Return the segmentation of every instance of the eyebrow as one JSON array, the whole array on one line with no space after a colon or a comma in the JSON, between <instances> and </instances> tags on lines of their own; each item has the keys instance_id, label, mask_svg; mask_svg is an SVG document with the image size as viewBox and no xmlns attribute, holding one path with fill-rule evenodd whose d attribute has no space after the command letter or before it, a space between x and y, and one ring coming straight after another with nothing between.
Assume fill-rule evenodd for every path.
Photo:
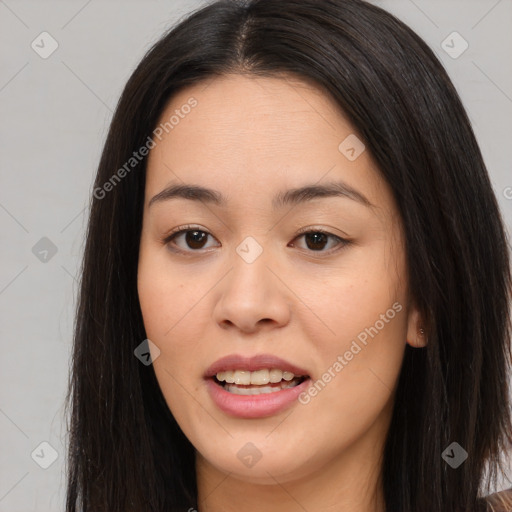
<instances>
[{"instance_id":1,"label":"eyebrow","mask_svg":"<svg viewBox=\"0 0 512 512\"><path fill-rule=\"evenodd\" d=\"M338 180L337 182L330 182L320 185L316 184L304 186L280 192L273 198L272 205L274 209L278 209L288 205L294 205L320 198L337 197L341 197L351 199L368 207L374 206L363 194L347 184ZM228 202L226 198L218 191L198 185L188 184L174 184L167 187L153 197L149 202L149 206L155 203L161 202L176 198L180 198L208 203L220 206L225 206Z\"/></svg>"}]
</instances>

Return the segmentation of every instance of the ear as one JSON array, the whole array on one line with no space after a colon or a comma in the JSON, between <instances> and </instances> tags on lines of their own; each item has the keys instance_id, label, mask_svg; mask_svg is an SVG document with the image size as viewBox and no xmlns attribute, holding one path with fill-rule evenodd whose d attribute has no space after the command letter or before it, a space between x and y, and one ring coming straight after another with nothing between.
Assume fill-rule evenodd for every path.
<instances>
[{"instance_id":1,"label":"ear","mask_svg":"<svg viewBox=\"0 0 512 512\"><path fill-rule=\"evenodd\" d=\"M411 305L408 313L407 328L407 342L410 346L414 348L419 348L427 346L427 337L423 327L424 324L420 314L415 305Z\"/></svg>"}]
</instances>

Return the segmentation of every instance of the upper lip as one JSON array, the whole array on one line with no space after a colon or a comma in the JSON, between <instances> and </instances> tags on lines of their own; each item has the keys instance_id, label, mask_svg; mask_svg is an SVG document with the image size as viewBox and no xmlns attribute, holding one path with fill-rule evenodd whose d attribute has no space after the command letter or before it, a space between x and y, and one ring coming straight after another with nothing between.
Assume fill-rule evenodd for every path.
<instances>
[{"instance_id":1,"label":"upper lip","mask_svg":"<svg viewBox=\"0 0 512 512\"><path fill-rule=\"evenodd\" d=\"M236 354L231 354L216 361L208 367L205 373L205 377L208 378L215 376L218 372L233 370L238 370L255 371L263 369L279 369L283 371L288 371L297 376L308 376L308 372L305 370L285 360L270 354L260 354L249 357Z\"/></svg>"}]
</instances>

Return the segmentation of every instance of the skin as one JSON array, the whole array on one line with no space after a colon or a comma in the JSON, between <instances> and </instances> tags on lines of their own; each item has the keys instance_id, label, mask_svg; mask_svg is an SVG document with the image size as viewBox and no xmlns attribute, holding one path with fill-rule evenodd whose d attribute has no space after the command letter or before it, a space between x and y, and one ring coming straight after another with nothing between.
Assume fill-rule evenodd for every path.
<instances>
[{"instance_id":1,"label":"skin","mask_svg":"<svg viewBox=\"0 0 512 512\"><path fill-rule=\"evenodd\" d=\"M152 364L168 406L195 448L200 512L236 511L243 502L244 511L330 511L375 512L384 509L380 469L384 441L389 427L395 390L406 344L424 346L419 330L422 322L408 292L402 227L391 191L366 150L352 162L337 148L354 130L335 103L315 85L289 76L266 78L232 74L191 86L174 96L160 118L165 122L193 96L199 103L149 152L138 276L138 290L147 336L161 351ZM210 399L203 376L207 367L226 354L251 355L268 352L306 369L315 383L366 328L372 326L397 302L402 308L307 405L297 402L274 416L246 420L224 414ZM273 210L271 201L275 193L296 187L342 180L367 198L372 208L346 197L327 197ZM178 197L149 205L150 199L171 184L197 184L220 191L228 200L223 206ZM208 234L202 245L189 246L183 234L167 245L163 241L173 229L188 224ZM252 236L264 251L249 265L235 250L247 236ZM324 229L335 236L316 246L297 231L308 227ZM250 441L262 456L251 468L243 464L236 453ZM346 246L335 237L351 240Z\"/></svg>"}]
</instances>

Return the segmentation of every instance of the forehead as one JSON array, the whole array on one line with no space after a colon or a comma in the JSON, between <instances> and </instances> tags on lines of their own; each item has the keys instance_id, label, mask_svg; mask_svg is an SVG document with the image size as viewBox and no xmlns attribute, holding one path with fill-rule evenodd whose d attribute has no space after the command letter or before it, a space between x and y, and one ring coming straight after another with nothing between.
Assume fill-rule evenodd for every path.
<instances>
[{"instance_id":1,"label":"forehead","mask_svg":"<svg viewBox=\"0 0 512 512\"><path fill-rule=\"evenodd\" d=\"M149 154L146 185L147 196L156 194L171 182L192 183L223 190L226 196L241 197L252 201L259 197L274 196L272 191L341 179L354 188L362 189L372 203L384 207L391 201L390 192L372 160L337 104L326 94L312 84L288 77L258 77L243 75L228 75L195 84L182 90L172 98L162 113L157 128L160 138L153 138L156 144Z\"/></svg>"}]
</instances>

